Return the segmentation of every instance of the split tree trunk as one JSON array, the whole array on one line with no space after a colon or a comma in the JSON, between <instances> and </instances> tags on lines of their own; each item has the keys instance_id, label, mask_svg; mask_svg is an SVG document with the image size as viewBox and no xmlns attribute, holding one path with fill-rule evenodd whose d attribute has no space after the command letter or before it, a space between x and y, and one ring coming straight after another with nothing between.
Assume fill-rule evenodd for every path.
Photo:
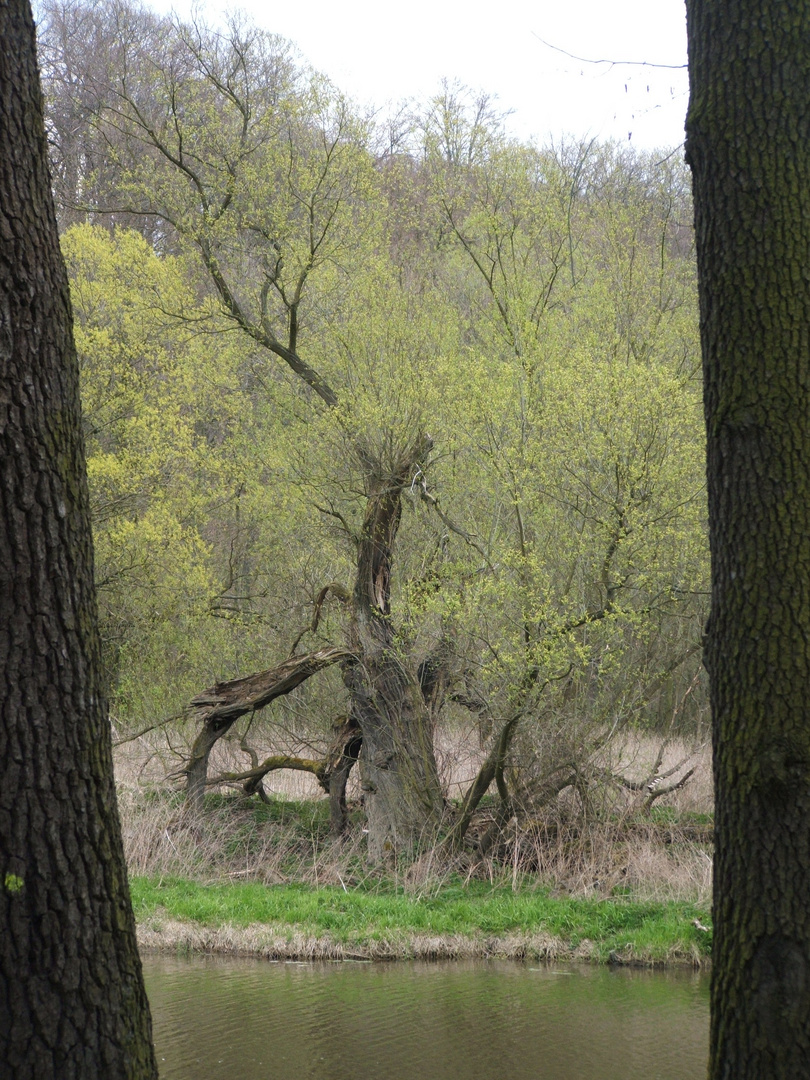
<instances>
[{"instance_id":1,"label":"split tree trunk","mask_svg":"<svg viewBox=\"0 0 810 1080\"><path fill-rule=\"evenodd\" d=\"M333 838L338 839L345 834L347 822L347 802L346 793L349 776L358 759L362 746L362 735L353 719L349 716L335 726L333 742L328 759L325 775L330 799L330 830Z\"/></svg>"},{"instance_id":2,"label":"split tree trunk","mask_svg":"<svg viewBox=\"0 0 810 1080\"><path fill-rule=\"evenodd\" d=\"M715 1080L799 1080L810 1075L810 712L810 68L810 7L805 0L737 0L727 5L708 0L687 0L691 95L687 125L687 156L693 172L708 453L707 471L712 572L712 607L705 648L713 717L715 794L714 940L712 962L710 1075Z\"/></svg>"},{"instance_id":3,"label":"split tree trunk","mask_svg":"<svg viewBox=\"0 0 810 1080\"><path fill-rule=\"evenodd\" d=\"M350 692L352 716L362 733L360 772L368 827L369 859L379 861L398 854L411 856L421 841L432 842L443 815L443 799L435 757L432 720L415 674L397 651L390 610L390 586L394 546L400 522L403 488L410 483L427 450L427 443L421 439L403 450L385 469L379 460L366 459L367 503L358 551L357 576L353 597L350 649L357 659L344 664L344 681Z\"/></svg>"},{"instance_id":4,"label":"split tree trunk","mask_svg":"<svg viewBox=\"0 0 810 1080\"><path fill-rule=\"evenodd\" d=\"M0 1073L15 1080L150 1080L157 1077L147 1001L142 980L115 796L109 724L104 696L93 579L91 533L69 295L53 211L31 12L27 0L0 2L0 458L0 797Z\"/></svg>"},{"instance_id":5,"label":"split tree trunk","mask_svg":"<svg viewBox=\"0 0 810 1080\"><path fill-rule=\"evenodd\" d=\"M350 726L358 730L362 741L359 761L368 827L370 860L377 861L397 855L411 856L421 841L432 842L442 819L444 804L435 757L432 717L416 674L397 649L390 608L390 585L394 547L400 522L403 488L410 483L429 446L421 437L385 465L377 458L361 456L366 474L367 504L358 548L356 584L351 597L351 621L347 648L330 647L306 656L291 656L280 667L218 685L200 694L191 703L202 723L186 766L188 803L193 812L201 811L211 750L239 717L269 704L327 665L340 661L350 698ZM354 739L340 766L330 778L333 831L341 831L345 813L345 784L360 743Z\"/></svg>"}]
</instances>

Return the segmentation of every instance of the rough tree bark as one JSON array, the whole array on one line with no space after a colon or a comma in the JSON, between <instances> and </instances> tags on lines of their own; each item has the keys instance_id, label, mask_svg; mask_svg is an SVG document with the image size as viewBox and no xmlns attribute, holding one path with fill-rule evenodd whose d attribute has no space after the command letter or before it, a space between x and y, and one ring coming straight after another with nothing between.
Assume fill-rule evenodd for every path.
<instances>
[{"instance_id":1,"label":"rough tree bark","mask_svg":"<svg viewBox=\"0 0 810 1080\"><path fill-rule=\"evenodd\" d=\"M736 0L728 4L687 0L691 97L687 122L687 158L693 171L707 426L709 518L712 561L712 610L704 644L713 712L716 842L710 1075L717 1080L761 1080L810 1077L810 700L810 206L810 6L803 0Z\"/></svg>"},{"instance_id":2,"label":"rough tree bark","mask_svg":"<svg viewBox=\"0 0 810 1080\"><path fill-rule=\"evenodd\" d=\"M350 647L358 661L344 663L344 682L351 695L351 715L362 733L360 768L369 833L369 858L376 862L396 853L412 854L419 841L432 839L443 814L443 798L435 758L432 720L417 677L397 652L390 609L390 587L393 553L401 515L403 488L410 484L430 445L420 437L384 466L379 457L365 459L367 502L358 548L356 582L352 600Z\"/></svg>"},{"instance_id":3,"label":"rough tree bark","mask_svg":"<svg viewBox=\"0 0 810 1080\"><path fill-rule=\"evenodd\" d=\"M79 410L78 383L67 281L59 249L50 187L32 19L28 0L5 0L0 6L0 456L0 765L0 1059L3 1075L20 1080L77 1080L157 1077L115 799L109 727L103 692L93 584L91 538Z\"/></svg>"},{"instance_id":4,"label":"rough tree bark","mask_svg":"<svg viewBox=\"0 0 810 1080\"><path fill-rule=\"evenodd\" d=\"M347 806L346 791L350 773L358 759L362 746L362 735L351 716L334 728L333 746L327 762L326 776L330 801L330 830L333 837L337 839L345 834L347 822Z\"/></svg>"}]
</instances>

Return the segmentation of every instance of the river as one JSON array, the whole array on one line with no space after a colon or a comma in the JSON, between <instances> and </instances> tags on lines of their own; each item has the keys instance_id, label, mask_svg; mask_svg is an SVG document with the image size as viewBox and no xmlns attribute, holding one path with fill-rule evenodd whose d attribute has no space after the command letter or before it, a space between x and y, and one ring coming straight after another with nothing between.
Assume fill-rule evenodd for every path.
<instances>
[{"instance_id":1,"label":"river","mask_svg":"<svg viewBox=\"0 0 810 1080\"><path fill-rule=\"evenodd\" d=\"M503 962L295 964L199 957L145 956L144 969L151 1004L161 1080L477 1080L697 1080L705 1075L708 1046L708 976L680 970L657 972L635 969Z\"/></svg>"}]
</instances>

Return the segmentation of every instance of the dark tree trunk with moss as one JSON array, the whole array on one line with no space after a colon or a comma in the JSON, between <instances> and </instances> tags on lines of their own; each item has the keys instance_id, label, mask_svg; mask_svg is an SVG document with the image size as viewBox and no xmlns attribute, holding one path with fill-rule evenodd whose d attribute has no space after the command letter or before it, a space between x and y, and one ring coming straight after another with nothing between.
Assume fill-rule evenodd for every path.
<instances>
[{"instance_id":1,"label":"dark tree trunk with moss","mask_svg":"<svg viewBox=\"0 0 810 1080\"><path fill-rule=\"evenodd\" d=\"M737 0L730 4L687 0L691 91L687 128L687 157L693 171L708 453L708 489L712 568L712 611L704 646L713 712L716 801L716 842L710 1075L716 1080L794 1080L810 1076L810 514L810 8L804 0Z\"/></svg>"},{"instance_id":2,"label":"dark tree trunk with moss","mask_svg":"<svg viewBox=\"0 0 810 1080\"><path fill-rule=\"evenodd\" d=\"M0 1073L16 1080L76 1080L156 1077L149 1016L137 948L114 791L109 725L104 701L92 574L92 552L68 286L58 244L49 180L33 26L28 0L8 0L0 5L0 451L4 463L0 483L0 958Z\"/></svg>"}]
</instances>

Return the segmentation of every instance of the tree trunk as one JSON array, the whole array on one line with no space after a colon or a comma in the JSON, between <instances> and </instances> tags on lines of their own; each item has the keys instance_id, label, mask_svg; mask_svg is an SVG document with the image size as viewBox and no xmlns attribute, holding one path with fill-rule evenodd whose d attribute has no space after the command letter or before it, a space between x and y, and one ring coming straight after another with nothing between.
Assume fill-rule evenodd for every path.
<instances>
[{"instance_id":1,"label":"tree trunk","mask_svg":"<svg viewBox=\"0 0 810 1080\"><path fill-rule=\"evenodd\" d=\"M362 736L351 716L334 726L334 737L325 774L330 800L330 831L334 839L340 838L345 833L347 812L346 789L350 773L357 761L362 747Z\"/></svg>"},{"instance_id":2,"label":"tree trunk","mask_svg":"<svg viewBox=\"0 0 810 1080\"><path fill-rule=\"evenodd\" d=\"M443 800L434 751L432 720L418 681L396 649L390 613L390 583L394 545L400 521L403 487L410 482L429 445L421 438L405 449L385 469L378 460L366 459L367 505L358 549L357 578L354 591L350 646L357 659L344 665L344 681L351 694L352 717L361 730L363 742L360 758L361 782L367 816L370 860L379 861L397 854L412 855L420 841L432 841L443 814Z\"/></svg>"},{"instance_id":3,"label":"tree trunk","mask_svg":"<svg viewBox=\"0 0 810 1080\"><path fill-rule=\"evenodd\" d=\"M499 777L499 793L503 780L503 772L505 760L522 714L516 712L502 727L475 779L467 791L460 807L458 816L448 836L449 845L458 850L462 846L475 811L494 780ZM497 821L503 824L508 820L511 810L508 793L501 792L501 811L497 816Z\"/></svg>"},{"instance_id":4,"label":"tree trunk","mask_svg":"<svg viewBox=\"0 0 810 1080\"><path fill-rule=\"evenodd\" d=\"M687 0L691 93L687 129L687 156L693 171L707 434L709 519L712 560L712 610L704 644L713 712L716 838L710 1075L717 1080L761 1080L810 1077L810 741L810 289L810 8L804 0L736 0L731 4Z\"/></svg>"},{"instance_id":5,"label":"tree trunk","mask_svg":"<svg viewBox=\"0 0 810 1080\"><path fill-rule=\"evenodd\" d=\"M77 1080L157 1077L148 1008L141 975L114 790L110 733L104 698L92 571L91 536L68 286L59 248L51 196L32 18L27 0L8 0L0 5L0 453L4 462L0 490L0 936L0 1072L17 1080Z\"/></svg>"}]
</instances>

